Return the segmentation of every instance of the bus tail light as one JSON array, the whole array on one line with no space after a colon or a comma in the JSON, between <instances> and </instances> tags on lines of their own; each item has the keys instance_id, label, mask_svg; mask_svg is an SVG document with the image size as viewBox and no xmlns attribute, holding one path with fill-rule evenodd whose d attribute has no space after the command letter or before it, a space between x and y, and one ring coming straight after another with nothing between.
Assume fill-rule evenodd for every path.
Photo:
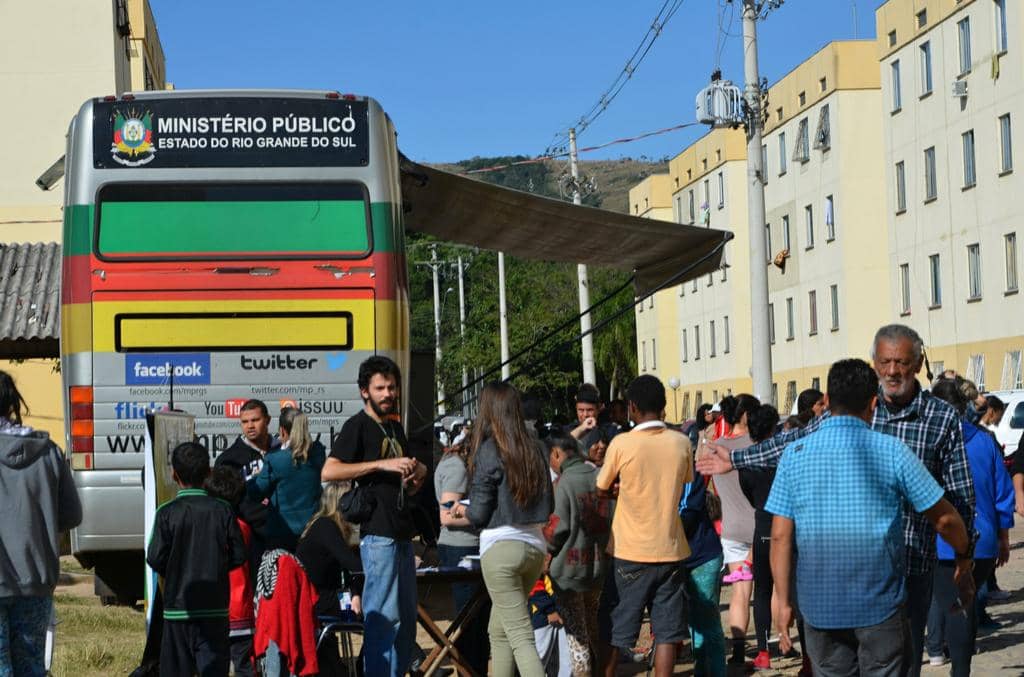
<instances>
[{"instance_id":1,"label":"bus tail light","mask_svg":"<svg viewBox=\"0 0 1024 677\"><path fill-rule=\"evenodd\" d=\"M71 467L76 470L88 470L93 469L94 439L94 411L93 390L92 386L72 386L69 390L71 429Z\"/></svg>"}]
</instances>

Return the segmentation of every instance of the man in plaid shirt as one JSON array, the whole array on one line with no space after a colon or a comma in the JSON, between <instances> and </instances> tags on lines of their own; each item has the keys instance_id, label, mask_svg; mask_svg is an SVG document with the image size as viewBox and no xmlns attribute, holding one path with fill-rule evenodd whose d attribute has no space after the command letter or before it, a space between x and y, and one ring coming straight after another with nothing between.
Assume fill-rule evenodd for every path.
<instances>
[{"instance_id":1,"label":"man in plaid shirt","mask_svg":"<svg viewBox=\"0 0 1024 677\"><path fill-rule=\"evenodd\" d=\"M973 561L973 522L975 502L973 485L957 413L952 407L922 389L916 378L924 363L923 342L918 333L906 325L892 324L880 328L875 336L872 352L873 366L879 378L879 405L874 412L872 426L874 430L892 435L904 442L921 461L943 489L947 498L957 510L971 535L971 546L962 559L958 557L956 567L968 570ZM936 559L934 530L925 517L904 502L902 520L906 548L907 608L911 629L911 641L905 663L905 674L915 677L920 674L921 657L932 587L932 572ZM788 444L818 429L829 416L828 411L804 428L787 431L763 442L741 450L728 451L718 447L697 461L697 470L704 474L722 474L734 468L776 468L783 451Z\"/></svg>"}]
</instances>

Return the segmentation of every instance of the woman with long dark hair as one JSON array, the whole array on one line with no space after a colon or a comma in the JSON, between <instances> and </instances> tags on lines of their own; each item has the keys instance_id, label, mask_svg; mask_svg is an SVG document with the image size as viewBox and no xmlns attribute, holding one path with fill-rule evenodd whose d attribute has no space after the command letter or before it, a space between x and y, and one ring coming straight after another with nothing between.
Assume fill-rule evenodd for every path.
<instances>
[{"instance_id":1,"label":"woman with long dark hair","mask_svg":"<svg viewBox=\"0 0 1024 677\"><path fill-rule=\"evenodd\" d=\"M480 411L475 423L470 461L471 473L469 506L454 504L450 515L456 519L466 516L473 525L481 529L480 547L483 578L493 604L489 624L493 676L512 677L517 669L522 677L544 677L544 672L536 648L528 605L529 593L543 569L547 545L543 530L553 509L553 495L546 454L540 442L526 430L518 392L508 383L490 383L483 389L479 402Z\"/></svg>"}]
</instances>

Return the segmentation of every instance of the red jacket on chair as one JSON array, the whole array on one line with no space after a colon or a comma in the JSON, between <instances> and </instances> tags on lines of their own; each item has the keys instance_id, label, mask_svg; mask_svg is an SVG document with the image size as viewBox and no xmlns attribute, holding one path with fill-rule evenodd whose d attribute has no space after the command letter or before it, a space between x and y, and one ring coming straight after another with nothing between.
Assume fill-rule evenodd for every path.
<instances>
[{"instance_id":1,"label":"red jacket on chair","mask_svg":"<svg viewBox=\"0 0 1024 677\"><path fill-rule=\"evenodd\" d=\"M301 676L318 674L319 670L316 654L316 639L317 627L314 608L318 595L294 557L282 555L278 560L277 580L271 597L260 601L256 621L254 649L257 656L265 654L271 640L276 643L291 674Z\"/></svg>"}]
</instances>

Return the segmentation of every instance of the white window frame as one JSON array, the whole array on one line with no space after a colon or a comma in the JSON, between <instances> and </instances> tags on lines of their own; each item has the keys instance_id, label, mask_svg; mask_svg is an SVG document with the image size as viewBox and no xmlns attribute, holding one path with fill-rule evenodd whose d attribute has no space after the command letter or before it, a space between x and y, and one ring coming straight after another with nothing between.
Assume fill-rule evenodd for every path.
<instances>
[{"instance_id":1,"label":"white window frame","mask_svg":"<svg viewBox=\"0 0 1024 677\"><path fill-rule=\"evenodd\" d=\"M998 118L1000 131L1000 144L1001 174L1012 172L1013 168L1012 137L1012 123L1010 113L1006 113Z\"/></svg>"},{"instance_id":2,"label":"white window frame","mask_svg":"<svg viewBox=\"0 0 1024 677\"><path fill-rule=\"evenodd\" d=\"M767 144L762 144L761 169L761 177L763 185L767 185L769 169L768 164L768 151Z\"/></svg>"},{"instance_id":3,"label":"white window frame","mask_svg":"<svg viewBox=\"0 0 1024 677\"><path fill-rule=\"evenodd\" d=\"M968 268L968 300L972 301L977 300L982 298L983 291L982 284L982 265L980 255L980 243L967 244Z\"/></svg>"},{"instance_id":4,"label":"white window frame","mask_svg":"<svg viewBox=\"0 0 1024 677\"><path fill-rule=\"evenodd\" d=\"M656 339L652 337L651 342L651 349L652 363L651 370L656 372L657 368L657 360Z\"/></svg>"},{"instance_id":5,"label":"white window frame","mask_svg":"<svg viewBox=\"0 0 1024 677\"><path fill-rule=\"evenodd\" d=\"M919 46L919 50L921 77L921 96L925 96L932 93L933 89L932 64L932 57L930 41L926 41Z\"/></svg>"},{"instance_id":6,"label":"white window frame","mask_svg":"<svg viewBox=\"0 0 1024 677\"><path fill-rule=\"evenodd\" d=\"M694 325L694 360L699 362L700 358L700 330L699 325Z\"/></svg>"},{"instance_id":7,"label":"white window frame","mask_svg":"<svg viewBox=\"0 0 1024 677\"><path fill-rule=\"evenodd\" d=\"M924 150L925 162L925 203L937 199L937 188L938 186L935 147L933 146Z\"/></svg>"},{"instance_id":8,"label":"white window frame","mask_svg":"<svg viewBox=\"0 0 1024 677\"><path fill-rule=\"evenodd\" d=\"M716 357L717 351L717 342L715 320L709 320L709 358L713 358Z\"/></svg>"},{"instance_id":9,"label":"white window frame","mask_svg":"<svg viewBox=\"0 0 1024 677\"><path fill-rule=\"evenodd\" d=\"M688 362L688 352L687 329L682 327L681 334L681 353L682 362L684 363Z\"/></svg>"},{"instance_id":10,"label":"white window frame","mask_svg":"<svg viewBox=\"0 0 1024 677\"><path fill-rule=\"evenodd\" d=\"M940 308L942 304L941 275L941 256L937 253L929 256L930 303L929 308Z\"/></svg>"},{"instance_id":11,"label":"white window frame","mask_svg":"<svg viewBox=\"0 0 1024 677\"><path fill-rule=\"evenodd\" d=\"M995 25L996 47L997 54L1001 54L1008 51L1008 27L1005 0L994 0L995 10Z\"/></svg>"},{"instance_id":12,"label":"white window frame","mask_svg":"<svg viewBox=\"0 0 1024 677\"><path fill-rule=\"evenodd\" d=\"M815 245L814 232L814 224L813 205L805 205L805 227L806 243L805 250L813 249Z\"/></svg>"},{"instance_id":13,"label":"white window frame","mask_svg":"<svg viewBox=\"0 0 1024 677\"><path fill-rule=\"evenodd\" d=\"M723 209L725 205L725 189L724 172L719 170L717 177L718 189L719 196L718 209Z\"/></svg>"},{"instance_id":14,"label":"white window frame","mask_svg":"<svg viewBox=\"0 0 1024 677\"><path fill-rule=\"evenodd\" d=\"M815 336L818 332L817 301L816 290L809 290L808 293L809 329L809 336Z\"/></svg>"},{"instance_id":15,"label":"white window frame","mask_svg":"<svg viewBox=\"0 0 1024 677\"><path fill-rule=\"evenodd\" d=\"M976 151L974 130L972 129L962 133L963 176L963 188L970 188L975 186L977 182L976 159Z\"/></svg>"},{"instance_id":16,"label":"white window frame","mask_svg":"<svg viewBox=\"0 0 1024 677\"><path fill-rule=\"evenodd\" d=\"M641 343L641 355L642 353L641 369L642 373L647 371L647 361L646 340L642 340Z\"/></svg>"},{"instance_id":17,"label":"white window frame","mask_svg":"<svg viewBox=\"0 0 1024 677\"><path fill-rule=\"evenodd\" d=\"M791 232L789 215L782 215L782 232L783 248L788 251L792 251L791 242Z\"/></svg>"},{"instance_id":18,"label":"white window frame","mask_svg":"<svg viewBox=\"0 0 1024 677\"><path fill-rule=\"evenodd\" d=\"M1022 372L1022 350L1018 349L1005 352L1004 362L1000 385L1003 390L1018 389L1024 388L1024 375Z\"/></svg>"},{"instance_id":19,"label":"white window frame","mask_svg":"<svg viewBox=\"0 0 1024 677\"><path fill-rule=\"evenodd\" d=\"M835 203L833 195L827 195L825 199L826 204L825 209L826 242L834 241L836 237L835 218Z\"/></svg>"},{"instance_id":20,"label":"white window frame","mask_svg":"<svg viewBox=\"0 0 1024 677\"><path fill-rule=\"evenodd\" d=\"M900 303L900 309L901 315L909 315L911 312L911 297L910 280L909 263L902 263L899 267Z\"/></svg>"},{"instance_id":21,"label":"white window frame","mask_svg":"<svg viewBox=\"0 0 1024 677\"><path fill-rule=\"evenodd\" d=\"M973 354L969 356L967 367L965 371L965 377L969 380L974 382L979 392L985 391L985 354Z\"/></svg>"},{"instance_id":22,"label":"white window frame","mask_svg":"<svg viewBox=\"0 0 1024 677\"><path fill-rule=\"evenodd\" d=\"M786 300L787 326L787 341L794 340L795 338L795 314L794 301L792 297L788 297Z\"/></svg>"},{"instance_id":23,"label":"white window frame","mask_svg":"<svg viewBox=\"0 0 1024 677\"><path fill-rule=\"evenodd\" d=\"M785 175L787 172L787 165L786 144L785 131L779 133L778 139L779 143L779 160L780 164L779 171L779 176Z\"/></svg>"},{"instance_id":24,"label":"white window frame","mask_svg":"<svg viewBox=\"0 0 1024 677\"><path fill-rule=\"evenodd\" d=\"M694 224L696 222L695 199L694 189L690 188L688 192L688 200L690 224Z\"/></svg>"},{"instance_id":25,"label":"white window frame","mask_svg":"<svg viewBox=\"0 0 1024 677\"><path fill-rule=\"evenodd\" d=\"M730 353L731 346L730 333L730 327L729 316L723 316L724 352L726 354Z\"/></svg>"},{"instance_id":26,"label":"white window frame","mask_svg":"<svg viewBox=\"0 0 1024 677\"><path fill-rule=\"evenodd\" d=\"M960 77L969 73L972 71L970 16L964 18L957 23L958 40L959 72Z\"/></svg>"},{"instance_id":27,"label":"white window frame","mask_svg":"<svg viewBox=\"0 0 1024 677\"><path fill-rule=\"evenodd\" d=\"M810 144L809 119L805 116L798 124L797 140L795 146L793 159L802 163L809 161L810 157Z\"/></svg>"},{"instance_id":28,"label":"white window frame","mask_svg":"<svg viewBox=\"0 0 1024 677\"><path fill-rule=\"evenodd\" d=\"M831 331L838 331L840 327L838 284L831 284L830 289L831 315Z\"/></svg>"},{"instance_id":29,"label":"white window frame","mask_svg":"<svg viewBox=\"0 0 1024 677\"><path fill-rule=\"evenodd\" d=\"M1006 287L1005 292L1010 293L1019 291L1019 272L1017 254L1017 243L1016 232L1004 234L1004 262Z\"/></svg>"},{"instance_id":30,"label":"white window frame","mask_svg":"<svg viewBox=\"0 0 1024 677\"><path fill-rule=\"evenodd\" d=\"M896 194L896 214L901 213L906 211L907 205L906 182L905 163L901 160L895 164Z\"/></svg>"},{"instance_id":31,"label":"white window frame","mask_svg":"<svg viewBox=\"0 0 1024 677\"><path fill-rule=\"evenodd\" d=\"M830 149L830 112L829 105L826 104L820 107L818 126L815 135L814 148L819 150L826 151Z\"/></svg>"},{"instance_id":32,"label":"white window frame","mask_svg":"<svg viewBox=\"0 0 1024 677\"><path fill-rule=\"evenodd\" d=\"M890 63L890 82L892 90L891 113L898 113L902 108L901 73L900 60L897 59Z\"/></svg>"},{"instance_id":33,"label":"white window frame","mask_svg":"<svg viewBox=\"0 0 1024 677\"><path fill-rule=\"evenodd\" d=\"M773 345L776 343L775 318L774 307L774 303L769 303L768 307L769 323L769 334L770 344Z\"/></svg>"}]
</instances>

